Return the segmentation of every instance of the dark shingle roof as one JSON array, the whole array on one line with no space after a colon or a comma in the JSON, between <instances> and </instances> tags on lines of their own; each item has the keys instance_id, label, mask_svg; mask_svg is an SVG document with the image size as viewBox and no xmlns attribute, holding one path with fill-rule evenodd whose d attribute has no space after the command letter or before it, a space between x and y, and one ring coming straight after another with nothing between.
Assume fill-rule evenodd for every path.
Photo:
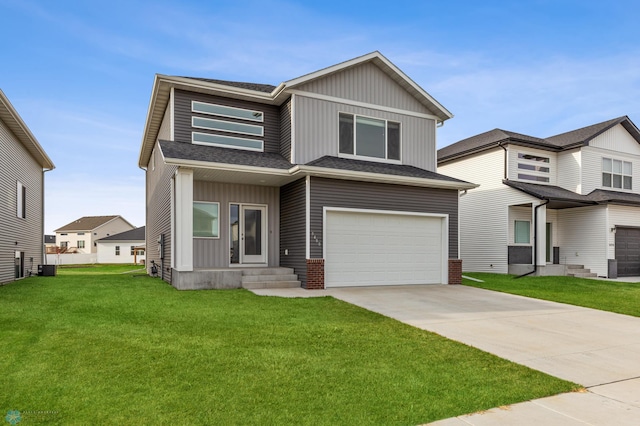
<instances>
[{"instance_id":1,"label":"dark shingle roof","mask_svg":"<svg viewBox=\"0 0 640 426\"><path fill-rule=\"evenodd\" d=\"M496 146L501 142L527 146L554 151L560 151L582 145L588 145L589 141L619 123L640 143L640 132L627 116L617 118L543 139L499 129L495 129L460 141L438 150L438 163L474 153Z\"/></svg>"},{"instance_id":2,"label":"dark shingle roof","mask_svg":"<svg viewBox=\"0 0 640 426\"><path fill-rule=\"evenodd\" d=\"M94 229L118 217L117 215L113 215L109 216L91 216L83 217L55 230L55 232L70 231L89 231Z\"/></svg>"},{"instance_id":3,"label":"dark shingle roof","mask_svg":"<svg viewBox=\"0 0 640 426\"><path fill-rule=\"evenodd\" d=\"M213 83L228 86L245 89L257 91L267 93L271 93L277 87L269 84L264 84L245 82L228 81L224 80L212 79L193 77L182 77L185 78Z\"/></svg>"},{"instance_id":4,"label":"dark shingle roof","mask_svg":"<svg viewBox=\"0 0 640 426\"><path fill-rule=\"evenodd\" d=\"M280 169L286 170L294 166L280 154L257 152L244 150L201 145L196 145L188 143L160 140L159 143L165 158L231 164Z\"/></svg>"},{"instance_id":5,"label":"dark shingle roof","mask_svg":"<svg viewBox=\"0 0 640 426\"><path fill-rule=\"evenodd\" d=\"M580 145L585 144L590 140L612 127L620 123L629 117L624 116L585 127L546 138L550 142L555 145L561 147L565 147L573 145Z\"/></svg>"},{"instance_id":6,"label":"dark shingle roof","mask_svg":"<svg viewBox=\"0 0 640 426\"><path fill-rule=\"evenodd\" d=\"M452 157L456 157L460 155L475 152L491 146L496 146L500 142L519 143L534 146L543 146L547 148L552 148L551 144L543 139L538 138L514 132L498 129L493 130L465 139L438 150L438 160L441 161Z\"/></svg>"},{"instance_id":7,"label":"dark shingle roof","mask_svg":"<svg viewBox=\"0 0 640 426\"><path fill-rule=\"evenodd\" d=\"M640 205L640 194L622 192L597 189L586 195L579 194L557 186L536 184L507 180L503 180L503 183L511 187L522 191L539 199L553 201L556 203L551 208L559 208L574 207L578 205L591 205L612 203L615 204L621 204Z\"/></svg>"},{"instance_id":8,"label":"dark shingle roof","mask_svg":"<svg viewBox=\"0 0 640 426\"><path fill-rule=\"evenodd\" d=\"M145 226L141 227L130 230L124 232L99 239L98 241L110 241L108 240L117 241L145 241Z\"/></svg>"},{"instance_id":9,"label":"dark shingle roof","mask_svg":"<svg viewBox=\"0 0 640 426\"><path fill-rule=\"evenodd\" d=\"M469 183L464 181L440 174L412 166L396 164L390 164L351 159L341 158L330 156L324 156L305 165L333 169L344 170L382 174L409 177L421 178L439 180L452 182Z\"/></svg>"}]
</instances>

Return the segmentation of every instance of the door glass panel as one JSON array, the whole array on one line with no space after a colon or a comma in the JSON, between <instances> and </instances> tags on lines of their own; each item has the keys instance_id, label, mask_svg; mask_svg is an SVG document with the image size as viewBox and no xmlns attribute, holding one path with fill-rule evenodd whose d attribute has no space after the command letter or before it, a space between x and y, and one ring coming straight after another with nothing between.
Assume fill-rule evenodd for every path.
<instances>
[{"instance_id":1,"label":"door glass panel","mask_svg":"<svg viewBox=\"0 0 640 426\"><path fill-rule=\"evenodd\" d=\"M244 255L262 255L262 240L261 242L262 234L262 211L255 209L244 209Z\"/></svg>"},{"instance_id":2,"label":"door glass panel","mask_svg":"<svg viewBox=\"0 0 640 426\"><path fill-rule=\"evenodd\" d=\"M235 204L231 204L230 207L230 264L238 264L240 261L240 250L239 227L239 205Z\"/></svg>"}]
</instances>

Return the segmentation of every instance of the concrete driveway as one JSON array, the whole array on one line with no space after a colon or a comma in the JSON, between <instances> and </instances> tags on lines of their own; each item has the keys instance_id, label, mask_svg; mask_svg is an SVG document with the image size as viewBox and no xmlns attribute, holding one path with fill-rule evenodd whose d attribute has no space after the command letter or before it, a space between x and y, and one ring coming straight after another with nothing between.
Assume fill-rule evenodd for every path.
<instances>
[{"instance_id":1,"label":"concrete driveway","mask_svg":"<svg viewBox=\"0 0 640 426\"><path fill-rule=\"evenodd\" d=\"M441 421L436 425L499 425L508 424L531 425L545 424L640 425L640 318L495 292L463 286L426 285L420 286L359 287L321 290L285 289L254 290L256 294L302 297L330 295L347 302L483 350L552 375L584 385L589 390L584 393L565 394L514 405L506 409L498 409Z\"/></svg>"}]
</instances>

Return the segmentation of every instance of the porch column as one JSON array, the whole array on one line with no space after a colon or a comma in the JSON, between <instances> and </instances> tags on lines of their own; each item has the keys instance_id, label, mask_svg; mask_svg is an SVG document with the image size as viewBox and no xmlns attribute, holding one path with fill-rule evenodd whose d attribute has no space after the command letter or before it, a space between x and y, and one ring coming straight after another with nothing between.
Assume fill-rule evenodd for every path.
<instances>
[{"instance_id":1,"label":"porch column","mask_svg":"<svg viewBox=\"0 0 640 426\"><path fill-rule=\"evenodd\" d=\"M175 259L175 269L179 271L193 271L193 170L180 168L175 173L175 206L174 204L175 218L174 251L173 255Z\"/></svg>"},{"instance_id":2,"label":"porch column","mask_svg":"<svg viewBox=\"0 0 640 426\"><path fill-rule=\"evenodd\" d=\"M546 205L540 205L537 208L537 235L534 236L535 240L537 243L537 265L542 266L546 265L546 209ZM534 212L534 217L536 214ZM543 204L543 202L539 204ZM534 209L535 212L535 206Z\"/></svg>"}]
</instances>

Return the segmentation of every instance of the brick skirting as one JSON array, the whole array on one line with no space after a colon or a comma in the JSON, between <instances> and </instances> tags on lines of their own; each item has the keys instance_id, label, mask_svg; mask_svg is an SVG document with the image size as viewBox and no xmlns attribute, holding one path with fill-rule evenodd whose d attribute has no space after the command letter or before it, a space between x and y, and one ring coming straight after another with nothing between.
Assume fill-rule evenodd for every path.
<instances>
[{"instance_id":1,"label":"brick skirting","mask_svg":"<svg viewBox=\"0 0 640 426\"><path fill-rule=\"evenodd\" d=\"M448 263L449 267L448 278L448 284L453 285L462 283L462 259L449 259Z\"/></svg>"},{"instance_id":2,"label":"brick skirting","mask_svg":"<svg viewBox=\"0 0 640 426\"><path fill-rule=\"evenodd\" d=\"M324 263L325 263L324 259L306 259L307 269L307 276L306 289L312 290L313 289L324 289Z\"/></svg>"}]
</instances>

